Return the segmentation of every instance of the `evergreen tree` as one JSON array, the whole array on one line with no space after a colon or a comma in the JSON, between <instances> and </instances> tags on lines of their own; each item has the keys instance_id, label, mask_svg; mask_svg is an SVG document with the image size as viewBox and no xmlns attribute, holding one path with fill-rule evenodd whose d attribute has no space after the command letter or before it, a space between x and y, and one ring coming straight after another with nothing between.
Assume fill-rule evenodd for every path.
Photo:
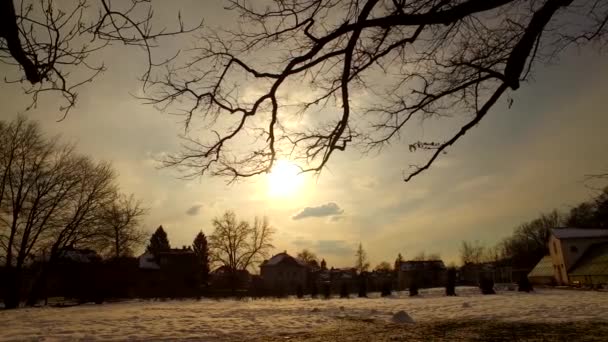
<instances>
[{"instance_id":1,"label":"evergreen tree","mask_svg":"<svg viewBox=\"0 0 608 342\"><path fill-rule=\"evenodd\" d=\"M320 264L321 269L323 270L327 270L327 267L326 262L323 258Z\"/></svg>"},{"instance_id":2,"label":"evergreen tree","mask_svg":"<svg viewBox=\"0 0 608 342\"><path fill-rule=\"evenodd\" d=\"M401 253L399 253L396 259L394 264L394 268L395 272L397 272L399 268L401 263L403 262L403 258Z\"/></svg>"},{"instance_id":3,"label":"evergreen tree","mask_svg":"<svg viewBox=\"0 0 608 342\"><path fill-rule=\"evenodd\" d=\"M152 235L146 249L149 252L157 256L160 251L166 251L170 249L170 244L166 233L161 225L157 229Z\"/></svg>"},{"instance_id":4,"label":"evergreen tree","mask_svg":"<svg viewBox=\"0 0 608 342\"><path fill-rule=\"evenodd\" d=\"M195 238L192 246L198 262L200 266L200 275L202 284L207 284L208 277L209 273L209 255L207 239L204 233L200 231Z\"/></svg>"},{"instance_id":5,"label":"evergreen tree","mask_svg":"<svg viewBox=\"0 0 608 342\"><path fill-rule=\"evenodd\" d=\"M368 271L370 265L367 258L367 254L364 250L361 243L360 243L358 248L356 252L356 258L355 267L357 270L359 274Z\"/></svg>"}]
</instances>

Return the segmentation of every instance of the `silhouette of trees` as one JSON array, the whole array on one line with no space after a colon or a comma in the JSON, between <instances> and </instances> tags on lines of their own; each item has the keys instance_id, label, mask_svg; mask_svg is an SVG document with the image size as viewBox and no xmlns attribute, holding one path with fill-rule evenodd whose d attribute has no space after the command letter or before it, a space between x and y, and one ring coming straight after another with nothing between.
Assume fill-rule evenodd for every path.
<instances>
[{"instance_id":1,"label":"silhouette of trees","mask_svg":"<svg viewBox=\"0 0 608 342\"><path fill-rule=\"evenodd\" d=\"M565 220L565 224L570 227L585 228L608 228L608 186L601 191L592 199L581 203L570 210Z\"/></svg>"},{"instance_id":2,"label":"silhouette of trees","mask_svg":"<svg viewBox=\"0 0 608 342\"><path fill-rule=\"evenodd\" d=\"M322 259L320 265L321 270L327 270L327 267L325 259Z\"/></svg>"},{"instance_id":3,"label":"silhouette of trees","mask_svg":"<svg viewBox=\"0 0 608 342\"><path fill-rule=\"evenodd\" d=\"M441 260L441 258L440 254L436 253L427 254L423 251L422 251L413 258L414 261L426 261Z\"/></svg>"},{"instance_id":4,"label":"silhouette of trees","mask_svg":"<svg viewBox=\"0 0 608 342\"><path fill-rule=\"evenodd\" d=\"M314 268L319 268L319 264L317 256L312 252L307 249L303 249L302 251L297 254L297 259L298 259L304 262L308 265Z\"/></svg>"},{"instance_id":5,"label":"silhouette of trees","mask_svg":"<svg viewBox=\"0 0 608 342\"><path fill-rule=\"evenodd\" d=\"M209 272L209 250L206 236L201 230L196 236L193 242L192 247L200 266L200 270L201 280L203 284L207 283Z\"/></svg>"},{"instance_id":6,"label":"silhouette of trees","mask_svg":"<svg viewBox=\"0 0 608 342\"><path fill-rule=\"evenodd\" d=\"M398 253L398 255L395 261L394 266L394 270L397 271L399 269L400 265L404 260L402 254L400 253Z\"/></svg>"},{"instance_id":7,"label":"silhouette of trees","mask_svg":"<svg viewBox=\"0 0 608 342\"><path fill-rule=\"evenodd\" d=\"M387 272L391 272L391 267L390 263L386 262L387 261L382 261L375 267L375 271Z\"/></svg>"},{"instance_id":8,"label":"silhouette of trees","mask_svg":"<svg viewBox=\"0 0 608 342\"><path fill-rule=\"evenodd\" d=\"M361 243L360 243L355 254L356 259L355 262L355 268L359 274L360 274L369 270L370 265L367 258L367 254L363 248Z\"/></svg>"},{"instance_id":9,"label":"silhouette of trees","mask_svg":"<svg viewBox=\"0 0 608 342\"><path fill-rule=\"evenodd\" d=\"M77 154L73 146L61 144L57 138L49 139L44 137L37 124L20 116L9 123L0 122L0 249L6 273L4 297L5 307L13 308L18 305L24 267L33 261L36 255L44 255L43 266L32 287L28 304L33 304L44 286L48 272L67 248L97 246L107 233L103 213L117 198L118 188L114 171L109 163L95 162L88 157Z\"/></svg>"},{"instance_id":10,"label":"silhouette of trees","mask_svg":"<svg viewBox=\"0 0 608 342\"><path fill-rule=\"evenodd\" d=\"M562 226L563 217L558 211L553 211L542 215L538 218L523 224L516 228L512 236L504 240L500 245L502 252L502 259L508 260L512 265L522 268L531 268L545 255L549 253L547 245L550 235L550 229Z\"/></svg>"},{"instance_id":11,"label":"silhouette of trees","mask_svg":"<svg viewBox=\"0 0 608 342\"><path fill-rule=\"evenodd\" d=\"M62 2L47 0L34 1L30 0L11 0L0 3L0 60L11 67L17 69L21 76L4 81L25 86L25 92L33 97L31 106L36 105L39 95L49 92L59 93L64 101L60 109L66 114L76 104L77 90L94 79L107 68L96 54L113 43L138 47L144 51L147 68L142 76L144 87L153 67L162 65L166 60L153 59L153 51L157 46L157 39L195 31L202 25L194 25L190 28L186 28L179 15L176 22L177 30L152 29L153 15L151 4L147 1L111 2L111 0Z\"/></svg>"},{"instance_id":12,"label":"silhouette of trees","mask_svg":"<svg viewBox=\"0 0 608 342\"><path fill-rule=\"evenodd\" d=\"M233 31L221 30L206 32L187 62L176 61L163 76L154 80L149 100L156 105L173 108L185 114L186 129L196 121L213 134L203 134L203 139L189 138L182 152L166 160L166 165L181 167L189 177L207 173L231 178L248 177L270 171L275 161L288 155L301 162L303 171L320 172L335 153L357 146L365 152L379 150L400 138L400 133L417 122L431 118L460 117L465 121L449 133L421 141L409 141L410 151L425 151L426 161L406 172L403 180L408 181L429 168L437 159L486 116L501 98L516 90L532 77L536 65L546 62L570 45L581 45L591 42L601 44L606 42L608 3L597 0L561 0L539 1L532 0L392 1L365 0L305 1L276 1L263 5L248 1L232 0L228 8L235 11L243 25ZM308 125L290 125L292 120L326 110L327 116ZM257 94L246 99L235 95L254 87ZM255 141L245 149L234 149L234 145L243 146L242 141ZM294 84L305 96L291 96ZM216 122L219 117L230 117L230 125ZM268 51L289 51L272 55Z\"/></svg>"},{"instance_id":13,"label":"silhouette of trees","mask_svg":"<svg viewBox=\"0 0 608 342\"><path fill-rule=\"evenodd\" d=\"M157 256L159 252L166 251L170 250L170 245L167 234L161 225L157 229L151 236L148 244L146 250L151 253Z\"/></svg>"},{"instance_id":14,"label":"silhouette of trees","mask_svg":"<svg viewBox=\"0 0 608 342\"><path fill-rule=\"evenodd\" d=\"M214 232L209 236L209 248L212 261L223 266L234 272L238 270L245 270L254 264L262 261L273 247L271 243L274 230L270 225L267 218L260 219L257 216L252 224L245 221L238 221L235 213L231 211L227 211L221 216L213 219Z\"/></svg>"},{"instance_id":15,"label":"silhouette of trees","mask_svg":"<svg viewBox=\"0 0 608 342\"><path fill-rule=\"evenodd\" d=\"M116 258L126 256L132 256L135 250L145 242L146 237L146 233L140 229L141 220L148 210L142 207L141 201L135 199L133 195L127 196L123 194L119 194L109 205L102 209L101 217L102 223L105 229L101 249L107 250L107 254L111 255Z\"/></svg>"},{"instance_id":16,"label":"silhouette of trees","mask_svg":"<svg viewBox=\"0 0 608 342\"><path fill-rule=\"evenodd\" d=\"M462 265L471 264L476 264L480 263L484 261L485 251L485 247L478 242L480 241L471 242L463 241L460 250L460 254Z\"/></svg>"}]
</instances>

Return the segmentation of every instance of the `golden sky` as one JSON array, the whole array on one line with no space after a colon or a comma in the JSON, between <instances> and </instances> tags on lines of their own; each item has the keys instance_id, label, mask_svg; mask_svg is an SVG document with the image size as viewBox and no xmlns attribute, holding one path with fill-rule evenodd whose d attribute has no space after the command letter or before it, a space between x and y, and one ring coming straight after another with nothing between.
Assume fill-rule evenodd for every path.
<instances>
[{"instance_id":1,"label":"golden sky","mask_svg":"<svg viewBox=\"0 0 608 342\"><path fill-rule=\"evenodd\" d=\"M514 227L542 212L556 208L564 210L591 195L583 183L584 175L607 169L608 128L608 60L595 50L568 51L554 65L537 67L534 79L510 95L515 101L510 109L504 97L476 129L465 136L427 172L408 183L402 183L402 172L421 157L407 149L407 143L395 144L381 153L363 156L355 151L336 154L320 177L296 176L289 162L281 162L273 176L260 176L227 186L224 179L205 177L188 181L177 179L175 170L158 169L155 159L178 150L183 127L179 118L160 112L130 95L138 94L142 85L137 80L144 67L140 51L115 47L105 50L101 56L110 69L95 82L81 91L77 105L64 121L56 122L61 116L55 98L47 98L26 115L41 122L48 135L60 134L68 141L77 142L79 150L98 159L111 160L118 171L121 188L141 198L150 209L144 229L151 231L162 223L174 247L189 244L201 228L207 235L212 232L211 219L230 208L239 216L250 220L255 215L267 215L276 229L275 252L286 250L294 253L301 248L309 248L334 266L348 266L354 264L354 248L361 240L374 266L382 260L393 261L400 251L406 259L422 251L441 254L446 262L457 261L460 240L479 240L490 245L509 234ZM22 94L19 86L2 84L0 90L0 120L11 120L27 106L29 98ZM185 14L185 21L204 14L210 26L230 18L222 8L213 2L185 1L183 7L200 9ZM413 127L420 135L438 123L422 123ZM169 7L164 15L174 15L176 11ZM0 66L4 75L6 66Z\"/></svg>"}]
</instances>

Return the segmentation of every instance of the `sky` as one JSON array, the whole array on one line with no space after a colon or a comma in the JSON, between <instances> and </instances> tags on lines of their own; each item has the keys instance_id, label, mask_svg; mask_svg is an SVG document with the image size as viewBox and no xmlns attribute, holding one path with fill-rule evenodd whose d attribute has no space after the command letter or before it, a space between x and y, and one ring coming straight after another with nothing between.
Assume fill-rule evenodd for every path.
<instances>
[{"instance_id":1,"label":"sky","mask_svg":"<svg viewBox=\"0 0 608 342\"><path fill-rule=\"evenodd\" d=\"M179 179L179 173L171 169L159 169L158 157L178 151L183 127L179 118L163 113L135 98L142 88L138 78L145 69L142 51L116 46L104 50L98 58L108 66L108 71L80 91L77 105L62 122L56 98L44 98L37 108L24 111L30 100L16 84L0 84L0 120L13 120L20 112L40 122L47 135L61 135L64 140L77 143L79 151L101 160L110 160L119 174L119 182L123 191L134 194L150 209L142 228L150 232L163 224L173 246L189 245L199 230L208 235L214 231L210 220L228 210L234 210L241 219L253 220L253 216L267 216L276 230L273 253L287 251L292 254L304 248L310 249L331 266L353 266L355 249L361 241L373 266L382 261L392 262L399 252L408 260L421 252L440 254L446 263L458 262L461 240L476 240L490 246L509 235L517 225L551 209L565 210L592 195L583 182L585 175L608 170L607 150L608 104L608 60L596 49L568 50L550 65L538 66L532 80L510 95L514 102L509 109L506 96L502 98L480 124L461 139L431 169L407 183L402 182L402 174L419 156L409 151L406 143L396 143L378 154L362 155L355 151L336 154L320 176L298 176L295 185L265 174L228 185L225 179L206 176L191 180ZM231 20L231 15L216 2L185 1L182 8L197 8L184 14L185 21L204 16L208 26ZM175 8L160 8L161 18L175 16ZM3 75L10 72L6 66L0 66ZM285 174L290 172L289 164L284 164ZM424 131L425 123L415 127Z\"/></svg>"}]
</instances>

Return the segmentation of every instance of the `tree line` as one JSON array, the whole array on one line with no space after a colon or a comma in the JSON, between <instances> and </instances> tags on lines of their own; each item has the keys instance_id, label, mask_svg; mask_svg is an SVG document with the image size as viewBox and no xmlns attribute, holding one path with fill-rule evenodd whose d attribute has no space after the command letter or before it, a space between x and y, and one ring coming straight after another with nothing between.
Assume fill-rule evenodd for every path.
<instances>
[{"instance_id":1,"label":"tree line","mask_svg":"<svg viewBox=\"0 0 608 342\"><path fill-rule=\"evenodd\" d=\"M145 237L139 227L146 210L139 200L132 195L122 193L117 182L117 174L110 163L93 159L77 152L74 145L62 142L58 137L45 137L38 124L21 116L10 122L0 121L0 260L4 268L4 303L6 308L18 307L24 268L38 257L44 259L44 267L37 275L27 303L34 303L51 268L68 248L91 248L105 255L115 257L130 255Z\"/></svg>"}]
</instances>

